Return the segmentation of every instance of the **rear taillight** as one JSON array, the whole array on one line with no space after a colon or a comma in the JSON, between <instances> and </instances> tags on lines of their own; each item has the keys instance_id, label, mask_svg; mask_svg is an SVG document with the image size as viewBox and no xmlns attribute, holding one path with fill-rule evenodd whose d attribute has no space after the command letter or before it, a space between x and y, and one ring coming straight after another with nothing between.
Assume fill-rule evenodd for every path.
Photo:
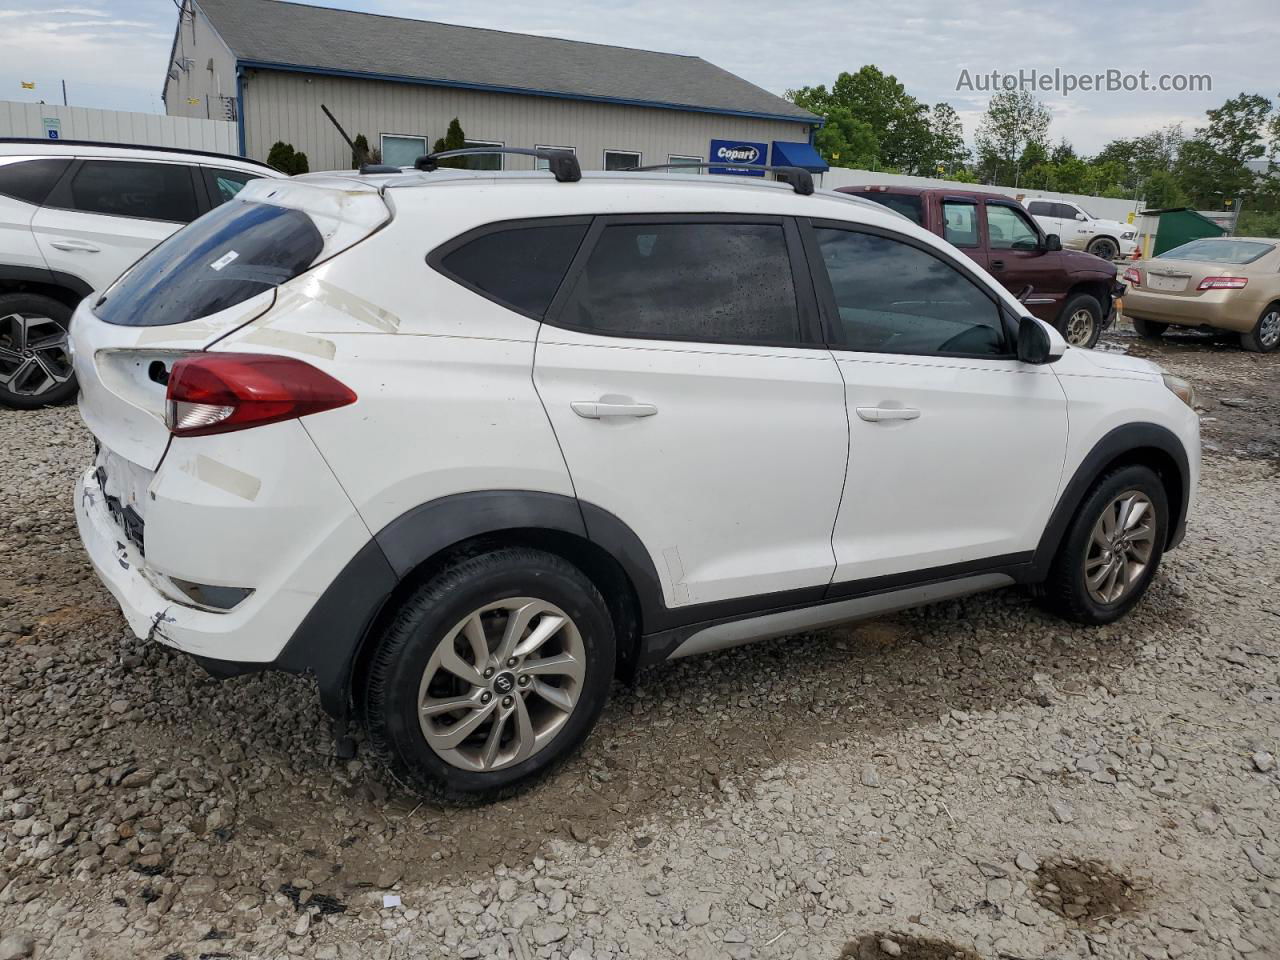
<instances>
[{"instance_id":1,"label":"rear taillight","mask_svg":"<svg viewBox=\"0 0 1280 960\"><path fill-rule=\"evenodd\" d=\"M1122 278L1124 282L1132 286L1141 286L1141 275L1138 269L1134 267L1129 267L1124 272Z\"/></svg>"},{"instance_id":2,"label":"rear taillight","mask_svg":"<svg viewBox=\"0 0 1280 960\"><path fill-rule=\"evenodd\" d=\"M174 364L169 376L166 399L166 423L174 436L198 436L228 432L295 418L351 404L358 398L348 387L310 364L288 357L261 354L207 353L181 359Z\"/></svg>"},{"instance_id":3,"label":"rear taillight","mask_svg":"<svg viewBox=\"0 0 1280 960\"><path fill-rule=\"evenodd\" d=\"M1247 284L1248 278L1244 277L1222 276L1211 276L1203 279L1198 286L1197 290L1226 289L1243 289Z\"/></svg>"}]
</instances>

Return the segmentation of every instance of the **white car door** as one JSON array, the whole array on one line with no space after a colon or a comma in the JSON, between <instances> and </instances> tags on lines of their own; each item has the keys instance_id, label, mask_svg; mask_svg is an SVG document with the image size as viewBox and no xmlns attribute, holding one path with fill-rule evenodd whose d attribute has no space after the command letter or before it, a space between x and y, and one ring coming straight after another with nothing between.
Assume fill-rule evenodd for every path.
<instances>
[{"instance_id":1,"label":"white car door","mask_svg":"<svg viewBox=\"0 0 1280 960\"><path fill-rule=\"evenodd\" d=\"M146 252L199 214L194 166L172 162L92 158L77 161L75 168L59 182L31 221L32 231L50 269L81 278L95 290L102 290Z\"/></svg>"},{"instance_id":2,"label":"white car door","mask_svg":"<svg viewBox=\"0 0 1280 960\"><path fill-rule=\"evenodd\" d=\"M539 333L533 379L559 440L578 499L614 514L640 538L657 570L668 608L812 588L816 600L830 581L835 563L830 539L844 480L848 433L840 375L831 352L817 342L816 314L795 224L780 217L689 216L597 218Z\"/></svg>"},{"instance_id":3,"label":"white car door","mask_svg":"<svg viewBox=\"0 0 1280 960\"><path fill-rule=\"evenodd\" d=\"M964 262L921 240L836 222L814 222L810 241L817 288L832 348L844 379L850 427L848 477L833 537L837 563L832 594L855 589L860 582L891 575L949 575L973 567L1003 567L1029 558L1049 518L1063 468L1067 434L1066 397L1051 367L1022 364L1015 358L995 291Z\"/></svg>"}]
</instances>

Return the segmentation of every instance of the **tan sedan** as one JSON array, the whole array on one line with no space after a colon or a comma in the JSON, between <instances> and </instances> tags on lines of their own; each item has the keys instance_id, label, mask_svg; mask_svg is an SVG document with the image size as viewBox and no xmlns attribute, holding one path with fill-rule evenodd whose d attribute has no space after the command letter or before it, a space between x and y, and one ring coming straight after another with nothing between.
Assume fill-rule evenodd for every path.
<instances>
[{"instance_id":1,"label":"tan sedan","mask_svg":"<svg viewBox=\"0 0 1280 960\"><path fill-rule=\"evenodd\" d=\"M1124 272L1123 281L1129 286L1123 297L1123 313L1142 337L1159 338L1170 325L1218 329L1240 333L1241 344L1251 351L1270 352L1280 347L1280 239L1222 237L1196 239L1150 259L1135 263Z\"/></svg>"}]
</instances>

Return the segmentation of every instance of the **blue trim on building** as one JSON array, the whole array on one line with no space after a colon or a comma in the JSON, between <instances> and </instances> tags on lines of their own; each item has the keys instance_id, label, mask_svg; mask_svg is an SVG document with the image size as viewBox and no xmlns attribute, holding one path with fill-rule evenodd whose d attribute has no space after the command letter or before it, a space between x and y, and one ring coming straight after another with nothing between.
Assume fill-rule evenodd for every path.
<instances>
[{"instance_id":1,"label":"blue trim on building","mask_svg":"<svg viewBox=\"0 0 1280 960\"><path fill-rule=\"evenodd\" d=\"M643 107L755 119L800 123L810 126L821 123L818 119L709 107L691 106L657 101L574 94L544 90L410 77L406 76L293 65L253 60L237 60L237 67L363 79L499 93L534 96L618 105Z\"/></svg>"},{"instance_id":2,"label":"blue trim on building","mask_svg":"<svg viewBox=\"0 0 1280 960\"><path fill-rule=\"evenodd\" d=\"M237 130L239 154L247 157L246 148L243 87L243 70L240 62L236 61L235 67L236 81L236 96Z\"/></svg>"}]
</instances>

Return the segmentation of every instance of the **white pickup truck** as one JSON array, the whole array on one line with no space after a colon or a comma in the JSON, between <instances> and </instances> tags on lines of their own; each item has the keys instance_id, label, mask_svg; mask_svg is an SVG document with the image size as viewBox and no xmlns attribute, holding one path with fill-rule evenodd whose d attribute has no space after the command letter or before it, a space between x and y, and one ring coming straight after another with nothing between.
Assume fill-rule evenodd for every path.
<instances>
[{"instance_id":1,"label":"white pickup truck","mask_svg":"<svg viewBox=\"0 0 1280 960\"><path fill-rule=\"evenodd\" d=\"M1107 260L1131 256L1136 246L1136 228L1131 224L1097 218L1074 202L1039 198L1023 198L1023 203L1045 232L1058 234L1064 247L1086 251Z\"/></svg>"}]
</instances>

